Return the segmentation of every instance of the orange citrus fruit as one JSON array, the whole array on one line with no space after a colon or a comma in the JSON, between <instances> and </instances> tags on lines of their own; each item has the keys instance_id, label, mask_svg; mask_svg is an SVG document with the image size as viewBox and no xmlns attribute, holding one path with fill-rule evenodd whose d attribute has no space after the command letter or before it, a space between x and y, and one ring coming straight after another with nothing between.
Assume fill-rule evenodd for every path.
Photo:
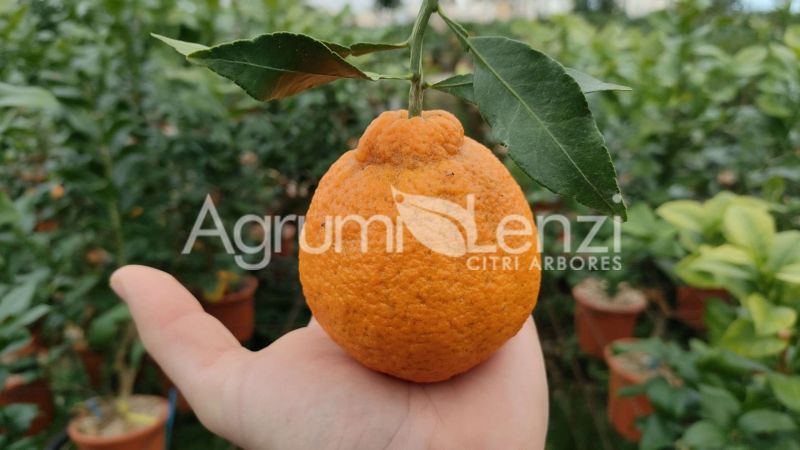
<instances>
[{"instance_id":1,"label":"orange citrus fruit","mask_svg":"<svg viewBox=\"0 0 800 450\"><path fill-rule=\"evenodd\" d=\"M501 162L484 146L465 136L459 120L445 111L424 111L421 117L408 118L407 111L384 112L370 124L354 149L341 156L321 179L308 211L301 236L300 275L306 300L317 321L336 343L366 367L407 380L422 382L441 381L466 371L483 361L519 330L536 304L541 275L536 230L528 203L518 185ZM503 246L499 245L498 227L513 231L502 236Z\"/></svg>"}]
</instances>

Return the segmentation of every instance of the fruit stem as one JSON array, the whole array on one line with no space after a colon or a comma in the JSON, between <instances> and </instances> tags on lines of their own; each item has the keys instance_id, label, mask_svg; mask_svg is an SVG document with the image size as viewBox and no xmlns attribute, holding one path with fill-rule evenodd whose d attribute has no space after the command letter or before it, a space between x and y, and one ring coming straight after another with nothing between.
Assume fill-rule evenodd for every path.
<instances>
[{"instance_id":1,"label":"fruit stem","mask_svg":"<svg viewBox=\"0 0 800 450\"><path fill-rule=\"evenodd\" d=\"M423 94L424 86L423 81L422 58L422 51L423 37L430 17L438 8L438 0L423 0L422 4L415 22L409 39L410 43L410 64L412 75L409 96L408 114L409 118L421 115L423 104Z\"/></svg>"}]
</instances>

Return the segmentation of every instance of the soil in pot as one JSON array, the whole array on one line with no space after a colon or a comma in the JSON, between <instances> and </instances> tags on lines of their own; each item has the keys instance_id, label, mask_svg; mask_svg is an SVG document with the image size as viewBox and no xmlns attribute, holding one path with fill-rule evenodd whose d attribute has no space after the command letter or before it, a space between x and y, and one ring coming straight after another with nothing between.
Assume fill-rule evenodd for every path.
<instances>
[{"instance_id":1,"label":"soil in pot","mask_svg":"<svg viewBox=\"0 0 800 450\"><path fill-rule=\"evenodd\" d=\"M154 396L136 395L131 397L120 407L115 400L97 401L94 407L72 420L68 427L68 435L80 450L163 450L165 446L165 427L168 411L168 403L164 398Z\"/></svg>"},{"instance_id":2,"label":"soil in pot","mask_svg":"<svg viewBox=\"0 0 800 450\"><path fill-rule=\"evenodd\" d=\"M246 276L240 287L235 291L226 293L219 301L213 302L203 301L203 306L206 311L217 319L230 330L233 335L241 342L245 342L251 338L254 332L255 318L254 299L255 291L258 286L258 279L252 276Z\"/></svg>"},{"instance_id":3,"label":"soil in pot","mask_svg":"<svg viewBox=\"0 0 800 450\"><path fill-rule=\"evenodd\" d=\"M688 325L695 330L705 330L705 325L704 318L706 301L712 298L719 298L727 301L730 297L729 293L723 289L702 289L684 285L677 288L675 317Z\"/></svg>"},{"instance_id":4,"label":"soil in pot","mask_svg":"<svg viewBox=\"0 0 800 450\"><path fill-rule=\"evenodd\" d=\"M573 296L576 301L575 326L579 344L582 351L593 357L602 358L604 349L608 344L616 340L633 336L637 318L645 308L647 304L646 297L641 291L631 288L625 283L620 283L617 293L612 296L608 294L607 281L596 278L587 278L573 288Z\"/></svg>"},{"instance_id":5,"label":"soil in pot","mask_svg":"<svg viewBox=\"0 0 800 450\"><path fill-rule=\"evenodd\" d=\"M48 383L44 380L27 381L22 375L10 375L6 380L2 391L0 391L0 406L18 403L35 404L38 408L38 413L32 422L27 433L29 435L37 434L47 428L53 420L54 412L54 407L52 399L52 395Z\"/></svg>"},{"instance_id":6,"label":"soil in pot","mask_svg":"<svg viewBox=\"0 0 800 450\"><path fill-rule=\"evenodd\" d=\"M653 407L645 394L630 396L620 397L618 393L622 388L643 383L657 375L662 375L669 379L675 378L669 371L653 361L653 357L645 353L639 352L629 352L615 355L610 343L604 350L604 357L609 369L608 388L608 418L615 430L629 441L638 441L641 437L641 432L636 425L636 419L649 414L653 412ZM631 342L635 339L625 339L621 342Z\"/></svg>"}]
</instances>

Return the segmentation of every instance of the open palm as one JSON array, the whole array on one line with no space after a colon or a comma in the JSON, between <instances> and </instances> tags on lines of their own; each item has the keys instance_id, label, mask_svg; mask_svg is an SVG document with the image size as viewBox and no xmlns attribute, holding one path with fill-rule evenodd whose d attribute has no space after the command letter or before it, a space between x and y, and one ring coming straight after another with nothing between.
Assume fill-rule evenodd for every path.
<instances>
[{"instance_id":1,"label":"open palm","mask_svg":"<svg viewBox=\"0 0 800 450\"><path fill-rule=\"evenodd\" d=\"M465 374L448 381L430 384L409 383L366 369L343 352L314 320L306 327L290 332L258 353L244 349L216 319L207 314L187 290L167 273L141 266L126 266L112 276L111 286L128 303L145 347L184 394L201 421L212 431L247 449L543 449L547 422L547 388L542 355L532 319L527 321L522 330L486 362Z\"/></svg>"}]
</instances>

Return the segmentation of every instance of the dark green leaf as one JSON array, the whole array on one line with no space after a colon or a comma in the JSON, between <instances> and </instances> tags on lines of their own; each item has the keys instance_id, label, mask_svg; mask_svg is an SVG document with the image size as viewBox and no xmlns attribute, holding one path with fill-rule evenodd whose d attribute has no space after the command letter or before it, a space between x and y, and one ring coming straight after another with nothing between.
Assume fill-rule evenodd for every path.
<instances>
[{"instance_id":1,"label":"dark green leaf","mask_svg":"<svg viewBox=\"0 0 800 450\"><path fill-rule=\"evenodd\" d=\"M690 390L684 387L676 387L670 386L668 382L662 378L657 378L648 382L646 392L654 408L666 416L681 420L686 415L694 401L696 401L696 395Z\"/></svg>"},{"instance_id":2,"label":"dark green leaf","mask_svg":"<svg viewBox=\"0 0 800 450\"><path fill-rule=\"evenodd\" d=\"M455 96L470 103L475 103L473 91L473 74L465 74L463 75L456 75L436 83L430 86L432 88Z\"/></svg>"},{"instance_id":3,"label":"dark green leaf","mask_svg":"<svg viewBox=\"0 0 800 450\"><path fill-rule=\"evenodd\" d=\"M366 79L378 78L369 75L346 61L324 43L306 35L282 32L258 36L251 40L241 40L222 44L208 48L201 48L194 44L173 40L168 41L156 36L186 55L189 61L209 68L213 71L233 81L255 99L265 101L287 97L311 88L343 78Z\"/></svg>"},{"instance_id":4,"label":"dark green leaf","mask_svg":"<svg viewBox=\"0 0 800 450\"><path fill-rule=\"evenodd\" d=\"M407 44L403 43L382 43L360 42L347 46L331 42L323 41L324 44L330 49L342 57L353 56L358 56L378 52L388 51L407 48Z\"/></svg>"},{"instance_id":5,"label":"dark green leaf","mask_svg":"<svg viewBox=\"0 0 800 450\"><path fill-rule=\"evenodd\" d=\"M770 433L795 430L797 426L790 416L784 413L766 409L759 409L750 411L742 415L739 419L739 426L745 431L751 434Z\"/></svg>"},{"instance_id":6,"label":"dark green leaf","mask_svg":"<svg viewBox=\"0 0 800 450\"><path fill-rule=\"evenodd\" d=\"M47 110L55 110L59 105L59 103L52 93L42 88L33 86L16 86L0 82L0 108L8 107Z\"/></svg>"},{"instance_id":7,"label":"dark green leaf","mask_svg":"<svg viewBox=\"0 0 800 450\"><path fill-rule=\"evenodd\" d=\"M639 450L659 450L671 447L679 435L674 424L664 419L658 415L654 414L647 417L644 421L642 428L642 437L639 446Z\"/></svg>"},{"instance_id":8,"label":"dark green leaf","mask_svg":"<svg viewBox=\"0 0 800 450\"><path fill-rule=\"evenodd\" d=\"M38 414L38 407L34 404L20 403L1 407L3 413L4 423L12 433L22 433L28 430L32 421Z\"/></svg>"},{"instance_id":9,"label":"dark green leaf","mask_svg":"<svg viewBox=\"0 0 800 450\"><path fill-rule=\"evenodd\" d=\"M584 94L603 91L630 91L633 90L629 87L617 84L609 83L604 82L583 72L567 67L564 71L577 82Z\"/></svg>"},{"instance_id":10,"label":"dark green leaf","mask_svg":"<svg viewBox=\"0 0 800 450\"><path fill-rule=\"evenodd\" d=\"M449 18L440 7L438 10L439 15L448 26L454 33L464 48L470 50L470 45L468 42L469 34L465 28L459 23Z\"/></svg>"},{"instance_id":11,"label":"dark green leaf","mask_svg":"<svg viewBox=\"0 0 800 450\"><path fill-rule=\"evenodd\" d=\"M703 416L715 424L721 427L728 427L734 418L739 415L741 408L739 401L727 390L712 386L706 385L699 386L701 412Z\"/></svg>"},{"instance_id":12,"label":"dark green leaf","mask_svg":"<svg viewBox=\"0 0 800 450\"><path fill-rule=\"evenodd\" d=\"M789 376L775 373L768 376L769 382L775 396L784 406L800 414L800 376Z\"/></svg>"},{"instance_id":13,"label":"dark green leaf","mask_svg":"<svg viewBox=\"0 0 800 450\"><path fill-rule=\"evenodd\" d=\"M35 293L37 283L30 282L16 287L4 295L0 302L0 323L17 314L19 314L28 309Z\"/></svg>"},{"instance_id":14,"label":"dark green leaf","mask_svg":"<svg viewBox=\"0 0 800 450\"><path fill-rule=\"evenodd\" d=\"M728 326L736 319L736 310L728 303L722 300L716 298L712 298L706 301L706 305L704 313L704 322L708 330L708 333L711 343L717 342L723 335Z\"/></svg>"},{"instance_id":15,"label":"dark green leaf","mask_svg":"<svg viewBox=\"0 0 800 450\"><path fill-rule=\"evenodd\" d=\"M50 311L50 306L48 305L41 304L27 310L18 317L9 328L22 328L30 325L42 317Z\"/></svg>"},{"instance_id":16,"label":"dark green leaf","mask_svg":"<svg viewBox=\"0 0 800 450\"><path fill-rule=\"evenodd\" d=\"M475 99L479 109L491 126L496 136L508 146L510 156L527 174L554 192L571 197L586 205L606 213L625 217L626 213L609 153L578 85L556 61L520 42L501 37L478 37L467 40L475 60L474 89Z\"/></svg>"},{"instance_id":17,"label":"dark green leaf","mask_svg":"<svg viewBox=\"0 0 800 450\"><path fill-rule=\"evenodd\" d=\"M429 87L458 97L470 103L475 103L473 89L473 74L465 74L461 75L456 75L436 83ZM589 75L571 68L565 68L566 73L572 77L578 84L584 94L602 91L617 90L631 90L631 88L625 86L603 82Z\"/></svg>"},{"instance_id":18,"label":"dark green leaf","mask_svg":"<svg viewBox=\"0 0 800 450\"><path fill-rule=\"evenodd\" d=\"M90 325L87 337L91 347L98 349L113 344L114 337L118 335L119 329L119 325L130 318L129 310L125 304L120 303L96 318Z\"/></svg>"},{"instance_id":19,"label":"dark green leaf","mask_svg":"<svg viewBox=\"0 0 800 450\"><path fill-rule=\"evenodd\" d=\"M684 443L693 449L704 449L719 448L724 446L726 440L724 430L712 422L704 421L700 421L691 425L686 431L682 439Z\"/></svg>"}]
</instances>

